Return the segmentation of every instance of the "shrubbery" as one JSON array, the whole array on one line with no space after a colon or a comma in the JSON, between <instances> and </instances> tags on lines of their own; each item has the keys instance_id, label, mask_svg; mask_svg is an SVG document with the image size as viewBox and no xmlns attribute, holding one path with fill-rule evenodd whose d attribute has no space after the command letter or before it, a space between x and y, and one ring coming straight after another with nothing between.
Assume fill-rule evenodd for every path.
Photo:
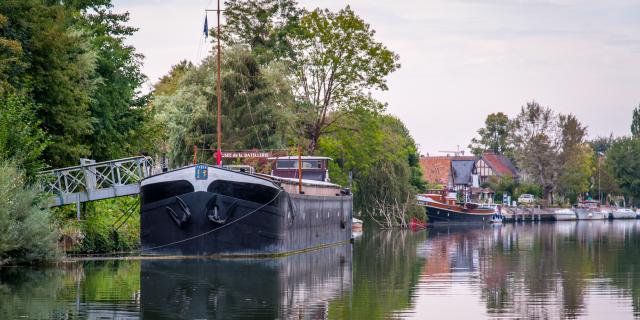
<instances>
[{"instance_id":1,"label":"shrubbery","mask_svg":"<svg viewBox=\"0 0 640 320\"><path fill-rule=\"evenodd\" d=\"M27 182L24 173L17 168L13 162L1 161L0 166L0 214L0 264L21 263L47 260L56 257L59 253L57 246L57 232L50 222L50 216L49 211L40 208L41 199L37 188Z\"/></svg>"},{"instance_id":2,"label":"shrubbery","mask_svg":"<svg viewBox=\"0 0 640 320\"><path fill-rule=\"evenodd\" d=\"M74 205L55 209L56 218L60 226L62 235L65 240L65 248L66 252L85 254L130 251L139 248L139 207L137 197L121 197L123 198L110 199L83 204L81 221L76 221L76 209Z\"/></svg>"}]
</instances>

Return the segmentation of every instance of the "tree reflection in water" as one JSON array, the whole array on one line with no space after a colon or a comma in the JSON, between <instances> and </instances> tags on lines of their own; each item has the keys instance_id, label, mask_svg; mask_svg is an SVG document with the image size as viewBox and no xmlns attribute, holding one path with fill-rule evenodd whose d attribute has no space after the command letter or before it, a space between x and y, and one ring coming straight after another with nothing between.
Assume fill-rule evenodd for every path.
<instances>
[{"instance_id":1,"label":"tree reflection in water","mask_svg":"<svg viewBox=\"0 0 640 320\"><path fill-rule=\"evenodd\" d=\"M508 224L500 226L460 227L433 227L420 232L367 230L354 243L277 259L229 260L190 259L180 260L106 261L64 263L48 268L0 268L0 319L29 318L65 319L78 318L134 319L141 318L274 319L324 319L449 318L574 318L583 316L614 318L640 316L640 221L608 221Z\"/></svg>"}]
</instances>

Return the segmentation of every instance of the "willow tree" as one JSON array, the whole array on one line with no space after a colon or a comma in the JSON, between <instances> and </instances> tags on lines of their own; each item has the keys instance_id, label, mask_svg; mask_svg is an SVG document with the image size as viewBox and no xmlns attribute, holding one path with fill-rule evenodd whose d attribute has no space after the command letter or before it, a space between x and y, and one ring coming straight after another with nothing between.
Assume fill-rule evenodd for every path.
<instances>
[{"instance_id":1,"label":"willow tree","mask_svg":"<svg viewBox=\"0 0 640 320\"><path fill-rule=\"evenodd\" d=\"M284 77L285 72L282 67L276 64L269 67L261 67L247 49L236 46L223 51L221 80L222 106L222 150L269 149L281 149L289 145L294 135L295 121L293 107L293 99L288 81ZM167 145L172 166L183 165L192 161L194 145L201 149L215 149L216 135L215 95L212 90L215 85L215 67L214 56L210 55L198 66L185 66L186 69L175 73L178 83L175 88L155 96L152 103L157 112L157 119L167 127ZM213 153L200 153L199 161L209 161ZM167 79L167 84L174 81Z\"/></svg>"},{"instance_id":2,"label":"willow tree","mask_svg":"<svg viewBox=\"0 0 640 320\"><path fill-rule=\"evenodd\" d=\"M375 31L348 6L336 13L323 9L317 9L304 15L300 20L299 31L293 34L292 42L295 56L292 64L295 95L298 101L307 110L308 122L305 129L309 144L309 151L314 152L317 148L319 139L334 122L358 108L378 112L384 109L384 105L371 97L371 90L387 90L387 76L400 67L398 55L374 39ZM332 117L328 116L333 112L338 112Z\"/></svg>"}]
</instances>

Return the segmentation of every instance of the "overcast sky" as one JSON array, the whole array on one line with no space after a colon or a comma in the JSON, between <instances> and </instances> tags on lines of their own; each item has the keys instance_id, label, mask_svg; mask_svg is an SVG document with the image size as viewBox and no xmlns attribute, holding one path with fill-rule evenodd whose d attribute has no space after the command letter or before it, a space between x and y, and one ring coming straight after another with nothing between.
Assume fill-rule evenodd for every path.
<instances>
[{"instance_id":1,"label":"overcast sky","mask_svg":"<svg viewBox=\"0 0 640 320\"><path fill-rule=\"evenodd\" d=\"M513 117L527 101L534 100L559 112L575 114L589 129L590 137L613 134L617 136L629 134L632 109L640 104L640 1L506 0L471 1L460 0L336 1L318 1L300 0L301 5L309 9L319 6L337 10L348 5L377 31L375 38L400 55L401 68L389 77L389 91L376 95L389 104L388 112L397 116L407 125L423 153L437 154L441 150L455 150L457 146L465 148L489 113L501 111ZM213 8L215 2L211 0L114 0L116 12L130 11L132 25L141 29L129 41L145 56L144 71L150 79L147 88L181 59L200 61L211 47L202 38L204 7ZM214 15L210 13L209 25L215 24Z\"/></svg>"}]
</instances>

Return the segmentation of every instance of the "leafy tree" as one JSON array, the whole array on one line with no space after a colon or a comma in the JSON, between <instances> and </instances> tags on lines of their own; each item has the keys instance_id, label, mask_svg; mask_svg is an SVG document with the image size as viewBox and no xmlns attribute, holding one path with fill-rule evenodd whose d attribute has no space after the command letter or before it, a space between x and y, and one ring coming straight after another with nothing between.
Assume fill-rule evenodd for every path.
<instances>
[{"instance_id":1,"label":"leafy tree","mask_svg":"<svg viewBox=\"0 0 640 320\"><path fill-rule=\"evenodd\" d=\"M182 60L177 64L172 66L168 74L161 77L159 81L154 84L154 88L153 93L155 96L166 95L170 95L175 93L179 89L181 81L186 73L191 70L195 67L191 62L186 60Z\"/></svg>"},{"instance_id":2,"label":"leafy tree","mask_svg":"<svg viewBox=\"0 0 640 320\"><path fill-rule=\"evenodd\" d=\"M400 67L396 54L374 39L374 30L359 17L348 6L336 13L326 10L317 9L303 16L300 20L300 32L293 34L293 45L295 56L293 63L294 93L299 102L307 110L309 122L305 129L311 153L316 150L319 139L338 118L358 108L379 112L384 106L370 96L370 90L387 90L386 76ZM336 111L340 111L330 121L328 115Z\"/></svg>"},{"instance_id":3,"label":"leafy tree","mask_svg":"<svg viewBox=\"0 0 640 320\"><path fill-rule=\"evenodd\" d=\"M605 153L615 141L615 139L611 133L609 137L597 137L593 139L588 142L591 147L595 153Z\"/></svg>"},{"instance_id":4,"label":"leafy tree","mask_svg":"<svg viewBox=\"0 0 640 320\"><path fill-rule=\"evenodd\" d=\"M632 136L636 138L640 138L640 105L634 109L633 112L632 120L631 129Z\"/></svg>"},{"instance_id":5,"label":"leafy tree","mask_svg":"<svg viewBox=\"0 0 640 320\"><path fill-rule=\"evenodd\" d=\"M221 27L222 39L229 45L247 45L251 50L259 63L265 63L275 60L292 59L294 55L291 40L291 34L297 32L298 24L304 10L297 7L297 2L290 0L227 0L225 4L225 25Z\"/></svg>"},{"instance_id":6,"label":"leafy tree","mask_svg":"<svg viewBox=\"0 0 640 320\"><path fill-rule=\"evenodd\" d=\"M636 205L640 205L640 157L637 156L640 154L640 139L629 138L625 137L617 140L610 148L607 152L606 162L606 166L621 188L630 198L630 202Z\"/></svg>"},{"instance_id":7,"label":"leafy tree","mask_svg":"<svg viewBox=\"0 0 640 320\"><path fill-rule=\"evenodd\" d=\"M283 69L276 64L268 67L261 67L249 51L240 47L234 47L224 51L221 81L222 95L222 124L223 150L266 149L281 149L291 145L296 120L293 116L293 99L288 82L283 77ZM158 113L157 118L167 126L169 155L173 165L181 165L191 162L193 158L193 146L197 145L199 149L215 149L216 131L213 103L217 99L211 92L215 84L213 55L198 66L185 72L176 91L172 94L155 96L153 104ZM208 162L212 154L208 153L203 159Z\"/></svg>"},{"instance_id":8,"label":"leafy tree","mask_svg":"<svg viewBox=\"0 0 640 320\"><path fill-rule=\"evenodd\" d=\"M335 161L331 163L330 174L332 181L347 186L349 172L353 172L353 190L355 195L354 202L355 210L364 214L367 218L378 214L379 209L388 210L395 205L405 205L408 211L404 213L407 217L420 215L420 211L413 207L413 199L417 191L422 191L426 188L419 165L415 143L403 123L393 116L381 115L366 111L361 111L340 118L331 131L321 138L319 148L322 154L332 157ZM395 223L400 223L403 217L399 217ZM384 184L384 188L379 187Z\"/></svg>"},{"instance_id":9,"label":"leafy tree","mask_svg":"<svg viewBox=\"0 0 640 320\"><path fill-rule=\"evenodd\" d=\"M574 115L557 115L549 108L541 106L534 101L526 104L513 122L512 138L514 142L517 163L531 178L533 182L541 186L543 190L543 197L553 202L553 192L557 191L573 193L587 191L591 170L586 169L585 164L590 163L591 154L585 158L585 139L587 130ZM567 183L575 183L574 188L564 184L558 191L559 183L561 179ZM578 153L580 158L576 159Z\"/></svg>"},{"instance_id":10,"label":"leafy tree","mask_svg":"<svg viewBox=\"0 0 640 320\"><path fill-rule=\"evenodd\" d=\"M23 51L21 43L18 41L2 36L6 31L9 22L8 18L0 13L0 98L5 97L10 93L15 91L16 81L17 76L24 70L25 64L23 61Z\"/></svg>"},{"instance_id":11,"label":"leafy tree","mask_svg":"<svg viewBox=\"0 0 640 320\"><path fill-rule=\"evenodd\" d=\"M473 138L469 147L475 155L480 156L485 152L490 151L496 154L504 155L511 149L509 144L510 122L508 116L501 112L493 113L488 115L485 121L485 127L478 130L479 138Z\"/></svg>"},{"instance_id":12,"label":"leafy tree","mask_svg":"<svg viewBox=\"0 0 640 320\"><path fill-rule=\"evenodd\" d=\"M521 112L515 118L513 123L514 127L513 134L514 144L516 147L516 159L519 166L524 171L531 177L533 181L543 187L543 194L545 198L550 195L554 187L558 164L555 160L560 147L557 135L557 130L554 112L549 108L543 107L534 101L521 108Z\"/></svg>"},{"instance_id":13,"label":"leafy tree","mask_svg":"<svg viewBox=\"0 0 640 320\"><path fill-rule=\"evenodd\" d=\"M40 107L37 111L37 116L41 123L41 127L48 135L52 143L44 150L44 157L51 165L58 166L75 163L79 157L90 155L90 149L85 140L91 134L92 124L89 120L89 104L95 87L94 76L96 55L83 31L76 26L77 20L74 10L59 3L52 3L33 0L7 0L0 2L0 13L8 19L0 33L0 37L19 42L23 52L20 63L25 66L20 74L8 73L10 83L15 83L14 87L26 91Z\"/></svg>"},{"instance_id":14,"label":"leafy tree","mask_svg":"<svg viewBox=\"0 0 640 320\"><path fill-rule=\"evenodd\" d=\"M40 123L35 117L37 109L35 105L31 102L29 98L21 96L12 95L0 101L0 160L12 160L20 167L25 170L28 176L32 176L44 166L40 158L41 155L48 143L44 131L39 127Z\"/></svg>"},{"instance_id":15,"label":"leafy tree","mask_svg":"<svg viewBox=\"0 0 640 320\"><path fill-rule=\"evenodd\" d=\"M593 151L587 144L581 144L571 149L571 153L567 155L558 180L557 191L562 194L569 196L572 202L582 193L589 191L590 187L590 178L593 173Z\"/></svg>"},{"instance_id":16,"label":"leafy tree","mask_svg":"<svg viewBox=\"0 0 640 320\"><path fill-rule=\"evenodd\" d=\"M92 1L98 3L91 6L91 11L87 12L83 9L82 28L88 33L92 49L96 54L95 87L89 106L92 124L92 132L88 140L91 150L91 157L98 160L106 160L133 155L141 150L139 142L150 138L142 135L141 129L149 118L146 115L146 99L140 95L139 88L146 79L141 70L143 56L135 51L134 47L124 44L126 37L131 36L137 29L126 25L129 20L129 13L117 14L111 11L112 5L107 1Z\"/></svg>"}]
</instances>

